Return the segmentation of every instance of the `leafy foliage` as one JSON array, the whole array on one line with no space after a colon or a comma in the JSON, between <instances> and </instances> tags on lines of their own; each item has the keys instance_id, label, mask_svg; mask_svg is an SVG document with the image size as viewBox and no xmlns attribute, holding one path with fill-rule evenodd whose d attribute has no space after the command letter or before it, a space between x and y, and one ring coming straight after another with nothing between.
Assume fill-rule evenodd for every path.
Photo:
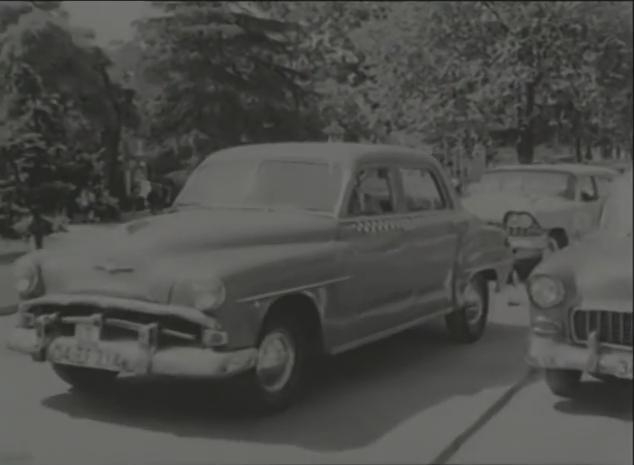
<instances>
[{"instance_id":1,"label":"leafy foliage","mask_svg":"<svg viewBox=\"0 0 634 465\"><path fill-rule=\"evenodd\" d=\"M273 17L255 3L245 2L155 2L163 12L162 16L146 19L138 23L138 39L143 47L144 78L151 85L160 87L161 91L152 96L147 109L151 119L151 138L169 143L189 146L196 151L206 152L212 148L247 142L308 138L314 134L313 125L310 119L310 93L305 86L306 75L292 65L293 37L296 32L296 25Z\"/></svg>"},{"instance_id":2,"label":"leafy foliage","mask_svg":"<svg viewBox=\"0 0 634 465\"><path fill-rule=\"evenodd\" d=\"M3 162L8 165L21 201L32 211L60 209L69 199L68 194L76 191L96 178L109 180L111 188L116 187L114 181L117 173L120 135L123 127L134 127L137 122L131 92L110 79L107 69L110 65L109 59L101 49L92 44L92 32L72 28L58 2L6 2L0 9L0 74L5 85L0 91L0 146Z\"/></svg>"}]
</instances>

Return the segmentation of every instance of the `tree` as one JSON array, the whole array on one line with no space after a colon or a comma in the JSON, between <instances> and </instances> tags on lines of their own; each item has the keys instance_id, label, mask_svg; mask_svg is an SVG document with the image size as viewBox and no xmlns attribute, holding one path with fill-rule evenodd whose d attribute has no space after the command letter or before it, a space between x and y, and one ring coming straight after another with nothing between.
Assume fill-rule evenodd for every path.
<instances>
[{"instance_id":1,"label":"tree","mask_svg":"<svg viewBox=\"0 0 634 465\"><path fill-rule=\"evenodd\" d=\"M550 135L550 126L563 121L578 138L593 128L619 125L601 118L598 108L607 109L602 114L609 115L608 95L613 101L627 89L631 74L631 47L624 38L631 37L631 15L623 14L623 4L612 2L434 2L422 4L404 2L390 7L379 20L365 22L352 38L370 68L372 95L377 111L396 126L430 135L461 140L465 132L484 138L490 128L498 127L513 131L517 136L517 151L520 162L532 162L535 145Z\"/></svg>"},{"instance_id":2,"label":"tree","mask_svg":"<svg viewBox=\"0 0 634 465\"><path fill-rule=\"evenodd\" d=\"M304 84L305 76L291 65L295 25L273 17L254 2L155 2L164 15L139 21L137 25L137 38L143 50L143 77L150 86L161 90L150 97L147 108L152 120L150 136L166 145L191 146L192 137L199 139L197 149L203 153L215 148L247 142L269 141L307 138L314 134L315 126L309 117L310 113L309 91Z\"/></svg>"},{"instance_id":3,"label":"tree","mask_svg":"<svg viewBox=\"0 0 634 465\"><path fill-rule=\"evenodd\" d=\"M57 189L62 197L70 186L76 186L90 178L81 166L91 157L87 154L106 154L110 174L116 173L118 135L122 126L134 122L131 100L128 92L110 80L107 71L109 63L101 50L92 44L90 31L74 29L69 26L66 15L57 2L9 2L0 9L0 73L6 85L0 91L0 97L3 158L10 160L16 184L36 219L42 208L51 209L53 205L44 205L44 201L57 197L51 194ZM92 172L101 169L92 156Z\"/></svg>"},{"instance_id":4,"label":"tree","mask_svg":"<svg viewBox=\"0 0 634 465\"><path fill-rule=\"evenodd\" d=\"M301 24L301 33L296 36L295 62L311 79L311 85L318 95L317 108L323 127L333 124L344 129L344 139L353 141L366 140L379 141L384 140L387 134L383 134L389 121L378 117L369 82L371 78L363 43L358 43L355 37L363 28L365 24L380 21L393 6L384 2L271 2L278 10L277 14L288 20Z\"/></svg>"}]
</instances>

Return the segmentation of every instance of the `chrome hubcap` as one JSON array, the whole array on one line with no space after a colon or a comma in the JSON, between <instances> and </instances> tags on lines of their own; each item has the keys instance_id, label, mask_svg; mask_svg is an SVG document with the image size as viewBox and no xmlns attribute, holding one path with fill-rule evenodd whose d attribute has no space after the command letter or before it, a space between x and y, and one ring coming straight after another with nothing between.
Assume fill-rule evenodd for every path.
<instances>
[{"instance_id":1,"label":"chrome hubcap","mask_svg":"<svg viewBox=\"0 0 634 465\"><path fill-rule=\"evenodd\" d=\"M484 305L480 294L471 282L467 286L464 292L464 305L467 321L469 325L476 325L480 320L484 311Z\"/></svg>"},{"instance_id":2,"label":"chrome hubcap","mask_svg":"<svg viewBox=\"0 0 634 465\"><path fill-rule=\"evenodd\" d=\"M295 363L296 356L293 344L290 337L284 332L280 330L276 330L266 335L260 345L256 367L256 373L261 386L267 391L273 393L283 389L290 379Z\"/></svg>"}]
</instances>

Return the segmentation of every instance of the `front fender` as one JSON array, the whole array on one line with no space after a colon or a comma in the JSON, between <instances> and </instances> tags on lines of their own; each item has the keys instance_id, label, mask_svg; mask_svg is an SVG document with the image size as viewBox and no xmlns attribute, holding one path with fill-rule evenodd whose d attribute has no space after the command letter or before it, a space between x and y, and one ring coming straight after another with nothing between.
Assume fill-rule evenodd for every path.
<instances>
[{"instance_id":1,"label":"front fender","mask_svg":"<svg viewBox=\"0 0 634 465\"><path fill-rule=\"evenodd\" d=\"M534 215L541 227L545 230L550 231L556 229L561 229L565 231L570 238L574 229L573 220L574 215L572 210L568 209L558 209L560 210L546 211L539 211L534 213Z\"/></svg>"},{"instance_id":2,"label":"front fender","mask_svg":"<svg viewBox=\"0 0 634 465\"><path fill-rule=\"evenodd\" d=\"M197 259L202 274L204 266L225 284L227 296L225 304L213 313L223 327L229 333L230 349L249 347L256 344L262 320L271 304L277 299L285 295L302 294L311 298L323 317L326 305L332 305L336 301L335 284L345 279L338 258L338 246L333 242L257 246L235 249L230 248L199 255Z\"/></svg>"}]
</instances>

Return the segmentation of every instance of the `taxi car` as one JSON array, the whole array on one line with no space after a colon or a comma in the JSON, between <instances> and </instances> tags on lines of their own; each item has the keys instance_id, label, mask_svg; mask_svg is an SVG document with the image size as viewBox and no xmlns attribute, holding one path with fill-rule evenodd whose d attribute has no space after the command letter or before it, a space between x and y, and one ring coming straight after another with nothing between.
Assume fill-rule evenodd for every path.
<instances>
[{"instance_id":1,"label":"taxi car","mask_svg":"<svg viewBox=\"0 0 634 465\"><path fill-rule=\"evenodd\" d=\"M471 185L462 203L466 208L489 223L498 225L507 231L515 256L518 270L523 278L544 257L578 240L597 227L600 211L611 181L620 174L615 170L603 167L578 164L558 164L513 165L501 166L486 172L480 181Z\"/></svg>"},{"instance_id":2,"label":"taxi car","mask_svg":"<svg viewBox=\"0 0 634 465\"><path fill-rule=\"evenodd\" d=\"M554 393L561 396L574 396L583 372L608 379L619 378L632 380L633 251L632 236L633 201L632 173L628 172L616 182L603 210L599 229L577 244L548 258L535 269L528 280L527 287L530 300L530 317L531 327L528 363L544 369L546 382Z\"/></svg>"},{"instance_id":3,"label":"taxi car","mask_svg":"<svg viewBox=\"0 0 634 465\"><path fill-rule=\"evenodd\" d=\"M512 267L512 256L503 231L485 224L464 210L437 162L430 156L407 148L341 143L280 143L237 147L213 153L194 171L169 211L125 224L108 238L77 244L67 250L39 250L16 263L16 283L20 296L19 321L8 346L31 355L36 361L49 361L58 375L78 389L93 389L113 380L118 374L159 375L214 378L241 377L253 405L272 410L290 405L313 361L322 354L337 354L396 333L434 317L444 317L449 332L456 340L471 344L482 336L487 320L490 282L504 285Z\"/></svg>"}]
</instances>

